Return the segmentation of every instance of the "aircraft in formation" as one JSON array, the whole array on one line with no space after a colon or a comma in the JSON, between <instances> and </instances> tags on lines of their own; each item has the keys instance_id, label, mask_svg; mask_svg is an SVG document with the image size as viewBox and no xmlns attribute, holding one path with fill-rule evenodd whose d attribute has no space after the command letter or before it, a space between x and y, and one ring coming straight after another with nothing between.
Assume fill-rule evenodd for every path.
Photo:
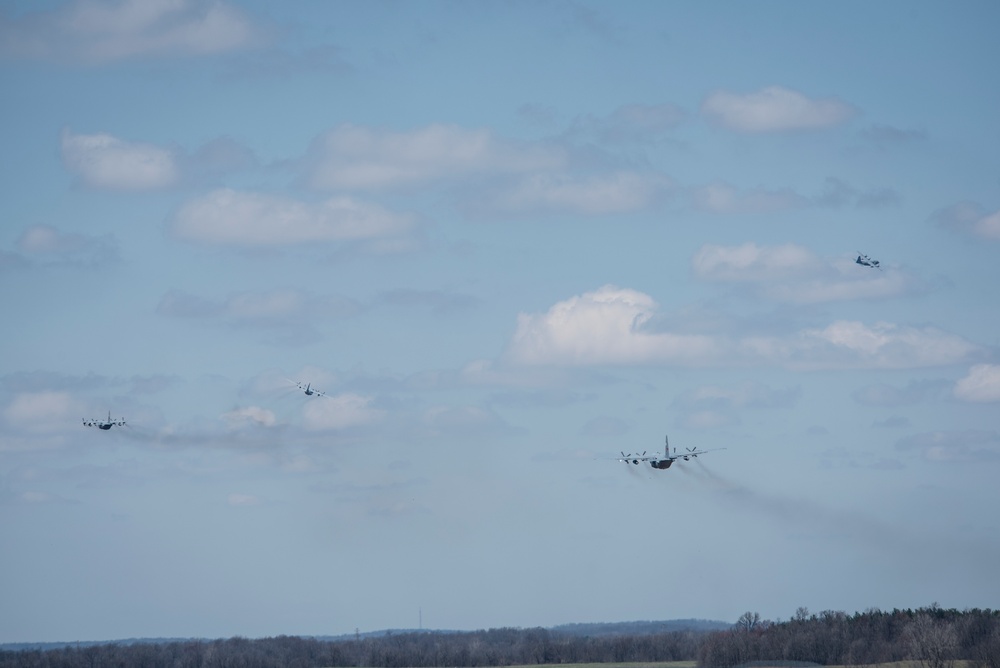
<instances>
[{"instance_id":1,"label":"aircraft in formation","mask_svg":"<svg viewBox=\"0 0 1000 668\"><path fill-rule=\"evenodd\" d=\"M881 270L880 264L878 260L872 260L868 255L860 253L855 261L855 262L860 265L868 267L876 268Z\"/></svg>"},{"instance_id":2,"label":"aircraft in formation","mask_svg":"<svg viewBox=\"0 0 1000 668\"><path fill-rule=\"evenodd\" d=\"M286 379L287 380L298 387L301 390L308 396L325 396L326 393L315 389L311 387L311 383L303 384L299 382Z\"/></svg>"},{"instance_id":3,"label":"aircraft in formation","mask_svg":"<svg viewBox=\"0 0 1000 668\"><path fill-rule=\"evenodd\" d=\"M618 458L618 461L637 465L641 462L647 462L655 469L668 469L675 461L682 460L687 461L707 452L725 449L721 448L710 450L699 450L696 448L686 448L684 452L678 454L675 447L672 455L669 444L668 436L665 436L665 449L664 456L655 455L647 457L645 452L640 455L631 453L627 455L622 451L622 457Z\"/></svg>"},{"instance_id":4,"label":"aircraft in formation","mask_svg":"<svg viewBox=\"0 0 1000 668\"><path fill-rule=\"evenodd\" d=\"M107 419L107 420L96 419L88 420L83 418L83 426L96 427L102 430L109 430L114 426L126 426L125 417L118 420L112 420L110 410Z\"/></svg>"}]
</instances>

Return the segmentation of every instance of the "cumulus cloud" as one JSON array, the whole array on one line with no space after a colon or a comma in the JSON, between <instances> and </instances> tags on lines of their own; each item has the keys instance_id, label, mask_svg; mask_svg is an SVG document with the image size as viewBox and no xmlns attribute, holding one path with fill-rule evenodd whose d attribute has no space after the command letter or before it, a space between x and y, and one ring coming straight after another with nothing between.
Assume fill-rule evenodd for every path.
<instances>
[{"instance_id":1,"label":"cumulus cloud","mask_svg":"<svg viewBox=\"0 0 1000 668\"><path fill-rule=\"evenodd\" d=\"M787 189L773 191L759 188L743 192L728 183L717 182L691 189L692 202L695 208L707 212L721 214L751 214L774 213L799 208L809 204L807 199Z\"/></svg>"},{"instance_id":2,"label":"cumulus cloud","mask_svg":"<svg viewBox=\"0 0 1000 668\"><path fill-rule=\"evenodd\" d=\"M518 315L516 330L506 350L506 358L515 364L530 365L584 366L652 364L702 366L722 364L773 365L797 369L872 368L915 368L962 363L983 352L979 347L957 336L932 327L916 327L880 322L870 326L860 322L840 320L822 328L809 328L786 334L768 336L726 335L715 328L708 334L672 332L651 296L633 290L604 286L598 290L559 302L544 313Z\"/></svg>"},{"instance_id":3,"label":"cumulus cloud","mask_svg":"<svg viewBox=\"0 0 1000 668\"><path fill-rule=\"evenodd\" d=\"M342 196L315 203L308 203L279 196L228 189L219 189L184 204L168 224L173 236L186 241L214 245L245 247L288 246L316 243L375 240L398 237L410 230L413 221L411 216L392 212L378 205Z\"/></svg>"},{"instance_id":4,"label":"cumulus cloud","mask_svg":"<svg viewBox=\"0 0 1000 668\"><path fill-rule=\"evenodd\" d=\"M972 367L967 375L956 383L954 389L954 395L964 401L985 403L990 402L1000 402L1000 365L990 364L980 364Z\"/></svg>"},{"instance_id":5,"label":"cumulus cloud","mask_svg":"<svg viewBox=\"0 0 1000 668\"><path fill-rule=\"evenodd\" d=\"M778 86L771 86L752 93L742 94L725 91L717 91L709 95L701 104L701 113L715 124L734 131L748 133L762 133L825 128L841 124L856 114L856 110L851 106L834 98L810 98L798 92Z\"/></svg>"},{"instance_id":6,"label":"cumulus cloud","mask_svg":"<svg viewBox=\"0 0 1000 668\"><path fill-rule=\"evenodd\" d=\"M312 145L308 161L308 181L313 187L321 189L379 189L409 187L445 179L464 178L472 175L527 173L560 168L567 163L567 151L555 145L522 143L497 138L487 129L472 130L452 125L435 124L409 132L392 132L344 123L323 135Z\"/></svg>"},{"instance_id":7,"label":"cumulus cloud","mask_svg":"<svg viewBox=\"0 0 1000 668\"><path fill-rule=\"evenodd\" d=\"M92 64L98 64L138 57L178 57L210 55L241 49L260 42L263 35L242 10L219 0L75 0L51 10L29 12L15 19L0 18L0 53L8 57Z\"/></svg>"},{"instance_id":8,"label":"cumulus cloud","mask_svg":"<svg viewBox=\"0 0 1000 668\"><path fill-rule=\"evenodd\" d=\"M70 171L77 175L84 185L94 188L116 190L148 190L169 187L177 182L179 173L174 152L151 144L128 142L105 133L86 135L64 130L61 135L61 153L63 162Z\"/></svg>"},{"instance_id":9,"label":"cumulus cloud","mask_svg":"<svg viewBox=\"0 0 1000 668\"><path fill-rule=\"evenodd\" d=\"M922 283L916 278L901 270L890 268L883 271L874 271L857 265L852 259L844 257L829 259L820 258L806 248L793 244L774 246L759 246L751 241L738 246L703 245L692 258L692 270L698 279L720 283L751 284L760 296L778 301L803 304L862 299L880 299L918 292L923 289Z\"/></svg>"},{"instance_id":10,"label":"cumulus cloud","mask_svg":"<svg viewBox=\"0 0 1000 668\"><path fill-rule=\"evenodd\" d=\"M960 202L936 213L932 218L941 226L963 234L994 241L1000 240L1000 210L990 213L974 202Z\"/></svg>"},{"instance_id":11,"label":"cumulus cloud","mask_svg":"<svg viewBox=\"0 0 1000 668\"><path fill-rule=\"evenodd\" d=\"M513 361L523 364L584 365L628 365L655 362L684 364L706 359L716 353L713 338L706 336L651 332L644 328L657 311L657 305L649 295L608 285L597 290L557 303L544 314L519 314L516 331L506 353Z\"/></svg>"}]
</instances>

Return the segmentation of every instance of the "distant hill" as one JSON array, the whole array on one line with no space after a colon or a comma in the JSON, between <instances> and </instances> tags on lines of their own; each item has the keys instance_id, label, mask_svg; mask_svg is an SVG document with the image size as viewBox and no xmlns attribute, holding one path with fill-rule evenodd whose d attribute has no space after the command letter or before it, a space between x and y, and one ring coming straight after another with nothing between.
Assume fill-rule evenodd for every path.
<instances>
[{"instance_id":1,"label":"distant hill","mask_svg":"<svg viewBox=\"0 0 1000 668\"><path fill-rule=\"evenodd\" d=\"M611 623L576 623L559 625L546 629L553 633L579 637L638 636L677 631L711 631L732 628L732 623L695 619L680 620L615 622ZM86 647L113 644L125 646L139 644L162 644L192 642L211 642L206 638L130 638L117 640L17 643L0 644L0 650L8 651L60 649L66 647ZM414 629L387 629L376 631L362 632L330 636L299 636L329 642L344 642L359 639L418 633L447 635L467 633L471 631Z\"/></svg>"},{"instance_id":2,"label":"distant hill","mask_svg":"<svg viewBox=\"0 0 1000 668\"><path fill-rule=\"evenodd\" d=\"M681 619L664 621L641 621L606 623L581 623L567 624L551 627L551 631L575 636L598 637L624 635L632 636L651 635L659 633L681 631L713 631L732 628L733 624L719 621L695 619Z\"/></svg>"}]
</instances>

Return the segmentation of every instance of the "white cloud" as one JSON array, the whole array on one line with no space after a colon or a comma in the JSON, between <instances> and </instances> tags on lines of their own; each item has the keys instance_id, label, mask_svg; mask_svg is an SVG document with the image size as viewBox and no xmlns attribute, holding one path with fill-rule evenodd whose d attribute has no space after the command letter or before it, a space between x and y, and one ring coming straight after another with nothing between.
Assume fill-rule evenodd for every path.
<instances>
[{"instance_id":1,"label":"white cloud","mask_svg":"<svg viewBox=\"0 0 1000 668\"><path fill-rule=\"evenodd\" d=\"M311 150L309 183L314 187L324 189L373 189L407 187L445 179L462 178L478 174L514 174L561 168L567 161L566 150L554 145L522 143L498 139L488 130L471 130L452 125L435 124L410 132L389 132L344 123L316 140Z\"/></svg>"},{"instance_id":2,"label":"white cloud","mask_svg":"<svg viewBox=\"0 0 1000 668\"><path fill-rule=\"evenodd\" d=\"M184 204L169 224L174 236L187 241L217 245L250 246L279 246L359 240L372 240L401 235L411 227L412 220L410 216L389 211L375 204L363 202L347 197L335 197L319 203L307 203L287 198L257 193L220 189Z\"/></svg>"},{"instance_id":3,"label":"white cloud","mask_svg":"<svg viewBox=\"0 0 1000 668\"><path fill-rule=\"evenodd\" d=\"M787 189L775 191L764 190L760 188L745 192L741 192L727 183L718 182L695 188L691 192L695 208L712 213L725 214L751 214L772 213L790 210L804 206L808 203L805 198Z\"/></svg>"},{"instance_id":4,"label":"white cloud","mask_svg":"<svg viewBox=\"0 0 1000 668\"><path fill-rule=\"evenodd\" d=\"M956 383L954 390L954 394L957 398L972 402L1000 402L1000 365L988 364L980 364L972 367L967 375Z\"/></svg>"},{"instance_id":5,"label":"white cloud","mask_svg":"<svg viewBox=\"0 0 1000 668\"><path fill-rule=\"evenodd\" d=\"M752 93L742 94L720 91L710 94L701 104L701 112L712 121L725 128L740 132L757 133L823 128L837 125L851 118L857 112L850 105L832 98L809 98L798 92L777 86L771 86Z\"/></svg>"},{"instance_id":6,"label":"white cloud","mask_svg":"<svg viewBox=\"0 0 1000 668\"><path fill-rule=\"evenodd\" d=\"M0 43L5 56L96 64L144 56L166 57L210 55L244 48L260 41L259 32L244 12L228 3L214 0L76 0L54 10L28 13L19 18L0 22Z\"/></svg>"},{"instance_id":7,"label":"white cloud","mask_svg":"<svg viewBox=\"0 0 1000 668\"><path fill-rule=\"evenodd\" d=\"M77 175L87 187L117 190L145 190L169 187L177 182L179 174L174 153L169 150L149 144L127 142L107 134L77 135L65 129L61 135L61 150L63 162L69 170Z\"/></svg>"},{"instance_id":8,"label":"white cloud","mask_svg":"<svg viewBox=\"0 0 1000 668\"><path fill-rule=\"evenodd\" d=\"M823 328L812 328L777 336L728 336L715 329L709 334L668 332L659 324L662 319L652 298L638 291L606 286L598 290L557 303L544 314L519 314L515 333L507 347L506 358L515 364L532 365L583 366L649 364L707 366L722 364L772 365L797 369L877 368L917 368L961 363L981 352L980 348L959 337L932 327L912 327L880 322L870 326L854 321L836 321Z\"/></svg>"},{"instance_id":9,"label":"white cloud","mask_svg":"<svg viewBox=\"0 0 1000 668\"><path fill-rule=\"evenodd\" d=\"M686 364L702 360L716 353L713 340L707 336L649 332L643 329L656 312L658 306L647 294L609 285L597 290L557 303L544 314L519 314L517 328L507 352L512 360L520 364L561 365L627 365L653 362Z\"/></svg>"},{"instance_id":10,"label":"white cloud","mask_svg":"<svg viewBox=\"0 0 1000 668\"><path fill-rule=\"evenodd\" d=\"M337 430L364 425L377 421L383 417L384 411L371 406L374 398L353 393L343 393L336 395L328 395L308 402L303 410L304 426L311 431Z\"/></svg>"},{"instance_id":11,"label":"white cloud","mask_svg":"<svg viewBox=\"0 0 1000 668\"><path fill-rule=\"evenodd\" d=\"M239 493L231 493L228 497L228 501L229 505L238 507L243 506L252 506L259 505L260 499L254 495Z\"/></svg>"}]
</instances>

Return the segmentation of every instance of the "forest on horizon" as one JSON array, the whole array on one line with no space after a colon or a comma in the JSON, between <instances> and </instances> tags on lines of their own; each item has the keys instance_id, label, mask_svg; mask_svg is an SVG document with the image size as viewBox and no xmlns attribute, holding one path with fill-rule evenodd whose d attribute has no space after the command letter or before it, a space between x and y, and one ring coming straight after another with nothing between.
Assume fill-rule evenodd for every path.
<instances>
[{"instance_id":1,"label":"forest on horizon","mask_svg":"<svg viewBox=\"0 0 1000 668\"><path fill-rule=\"evenodd\" d=\"M816 615L801 607L790 620L774 622L762 619L758 613L745 612L731 629L690 628L642 633L603 634L539 628L504 628L467 632L414 631L336 640L287 636L257 639L175 640L160 642L111 643L43 649L0 650L0 668L97 668L105 665L120 668L310 668L323 667L414 668L479 667L593 663L642 663L695 660L700 668L729 668L763 660L866 667L897 661L914 660L924 668L949 668L961 659L971 668L1000 668L1000 610L947 610L933 605L926 608L885 611L874 609L852 615L829 610Z\"/></svg>"}]
</instances>

